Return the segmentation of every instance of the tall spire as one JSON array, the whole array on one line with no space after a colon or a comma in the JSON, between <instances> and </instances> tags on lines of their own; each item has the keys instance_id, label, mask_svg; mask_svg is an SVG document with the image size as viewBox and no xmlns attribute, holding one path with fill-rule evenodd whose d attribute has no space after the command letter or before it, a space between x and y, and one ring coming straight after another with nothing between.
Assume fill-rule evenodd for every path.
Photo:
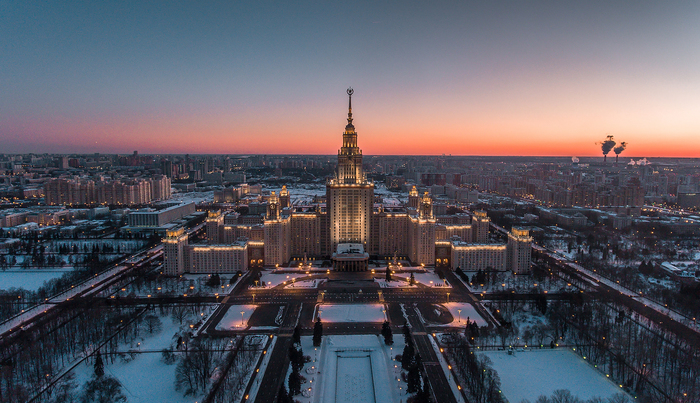
<instances>
[{"instance_id":1,"label":"tall spire","mask_svg":"<svg viewBox=\"0 0 700 403\"><path fill-rule=\"evenodd\" d=\"M346 130L350 129L351 127L354 131L354 127L352 123L353 120L352 115L352 106L351 101L353 93L354 95L354 91L351 87L347 89L347 93L349 96L349 109L348 116L347 121L348 119L348 125L346 126Z\"/></svg>"}]
</instances>

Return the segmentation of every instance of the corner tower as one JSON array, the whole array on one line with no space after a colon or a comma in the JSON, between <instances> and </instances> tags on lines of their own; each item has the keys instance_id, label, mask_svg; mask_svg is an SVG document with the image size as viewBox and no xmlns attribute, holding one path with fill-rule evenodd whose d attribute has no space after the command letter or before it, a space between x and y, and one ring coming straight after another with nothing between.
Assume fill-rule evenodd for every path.
<instances>
[{"instance_id":1,"label":"corner tower","mask_svg":"<svg viewBox=\"0 0 700 403\"><path fill-rule=\"evenodd\" d=\"M371 217L374 198L374 185L366 180L362 166L362 153L357 144L357 135L353 123L351 98L354 92L351 87L347 91L349 98L349 106L347 122L343 136L342 146L338 152L338 164L335 177L327 182L327 204L328 204L330 244L332 252L337 252L339 244L353 244L362 246L363 251L368 250L370 233ZM354 245L353 250L359 249Z\"/></svg>"}]
</instances>

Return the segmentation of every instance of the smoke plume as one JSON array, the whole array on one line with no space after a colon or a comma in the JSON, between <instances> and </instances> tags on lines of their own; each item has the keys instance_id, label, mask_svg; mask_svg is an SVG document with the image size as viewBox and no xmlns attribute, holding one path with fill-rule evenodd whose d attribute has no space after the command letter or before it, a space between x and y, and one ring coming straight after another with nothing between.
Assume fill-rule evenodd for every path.
<instances>
[{"instance_id":1,"label":"smoke plume","mask_svg":"<svg viewBox=\"0 0 700 403\"><path fill-rule=\"evenodd\" d=\"M604 163L606 163L607 159L607 154L615 147L616 143L612 135L607 135L606 139L601 142L597 143L597 144L601 145L601 149L604 156Z\"/></svg>"},{"instance_id":2,"label":"smoke plume","mask_svg":"<svg viewBox=\"0 0 700 403\"><path fill-rule=\"evenodd\" d=\"M625 142L621 142L618 146L613 149L614 153L617 155L618 155L623 151L626 149L627 143Z\"/></svg>"},{"instance_id":3,"label":"smoke plume","mask_svg":"<svg viewBox=\"0 0 700 403\"><path fill-rule=\"evenodd\" d=\"M616 159L615 163L617 166L619 154L624 151L627 145L627 143L625 142L621 142L616 148L615 146L613 150L616 155Z\"/></svg>"}]
</instances>

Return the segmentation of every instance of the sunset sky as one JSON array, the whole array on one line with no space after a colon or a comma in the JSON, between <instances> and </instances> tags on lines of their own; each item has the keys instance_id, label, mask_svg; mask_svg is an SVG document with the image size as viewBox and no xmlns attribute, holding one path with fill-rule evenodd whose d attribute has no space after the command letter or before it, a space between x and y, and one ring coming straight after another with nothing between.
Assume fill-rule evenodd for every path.
<instances>
[{"instance_id":1,"label":"sunset sky","mask_svg":"<svg viewBox=\"0 0 700 403\"><path fill-rule=\"evenodd\" d=\"M353 110L360 148L367 154L538 155L600 156L599 142L608 133L630 144L622 156L650 157L659 156L700 157L700 1L550 1L340 1L64 1L4 1L0 7L0 153L50 152L63 153L241 153L332 154L339 149L347 111L346 87L354 87Z\"/></svg>"}]
</instances>

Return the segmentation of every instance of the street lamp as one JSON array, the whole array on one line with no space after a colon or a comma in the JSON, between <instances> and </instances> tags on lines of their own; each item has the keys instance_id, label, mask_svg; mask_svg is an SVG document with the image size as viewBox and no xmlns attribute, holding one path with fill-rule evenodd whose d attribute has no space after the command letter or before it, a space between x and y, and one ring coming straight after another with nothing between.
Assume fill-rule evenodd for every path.
<instances>
[{"instance_id":1,"label":"street lamp","mask_svg":"<svg viewBox=\"0 0 700 403\"><path fill-rule=\"evenodd\" d=\"M243 327L244 321L244 313L246 312L242 311L240 312L241 314L241 327Z\"/></svg>"},{"instance_id":2,"label":"street lamp","mask_svg":"<svg viewBox=\"0 0 700 403\"><path fill-rule=\"evenodd\" d=\"M459 324L460 322L461 324L461 309L458 309Z\"/></svg>"}]
</instances>

